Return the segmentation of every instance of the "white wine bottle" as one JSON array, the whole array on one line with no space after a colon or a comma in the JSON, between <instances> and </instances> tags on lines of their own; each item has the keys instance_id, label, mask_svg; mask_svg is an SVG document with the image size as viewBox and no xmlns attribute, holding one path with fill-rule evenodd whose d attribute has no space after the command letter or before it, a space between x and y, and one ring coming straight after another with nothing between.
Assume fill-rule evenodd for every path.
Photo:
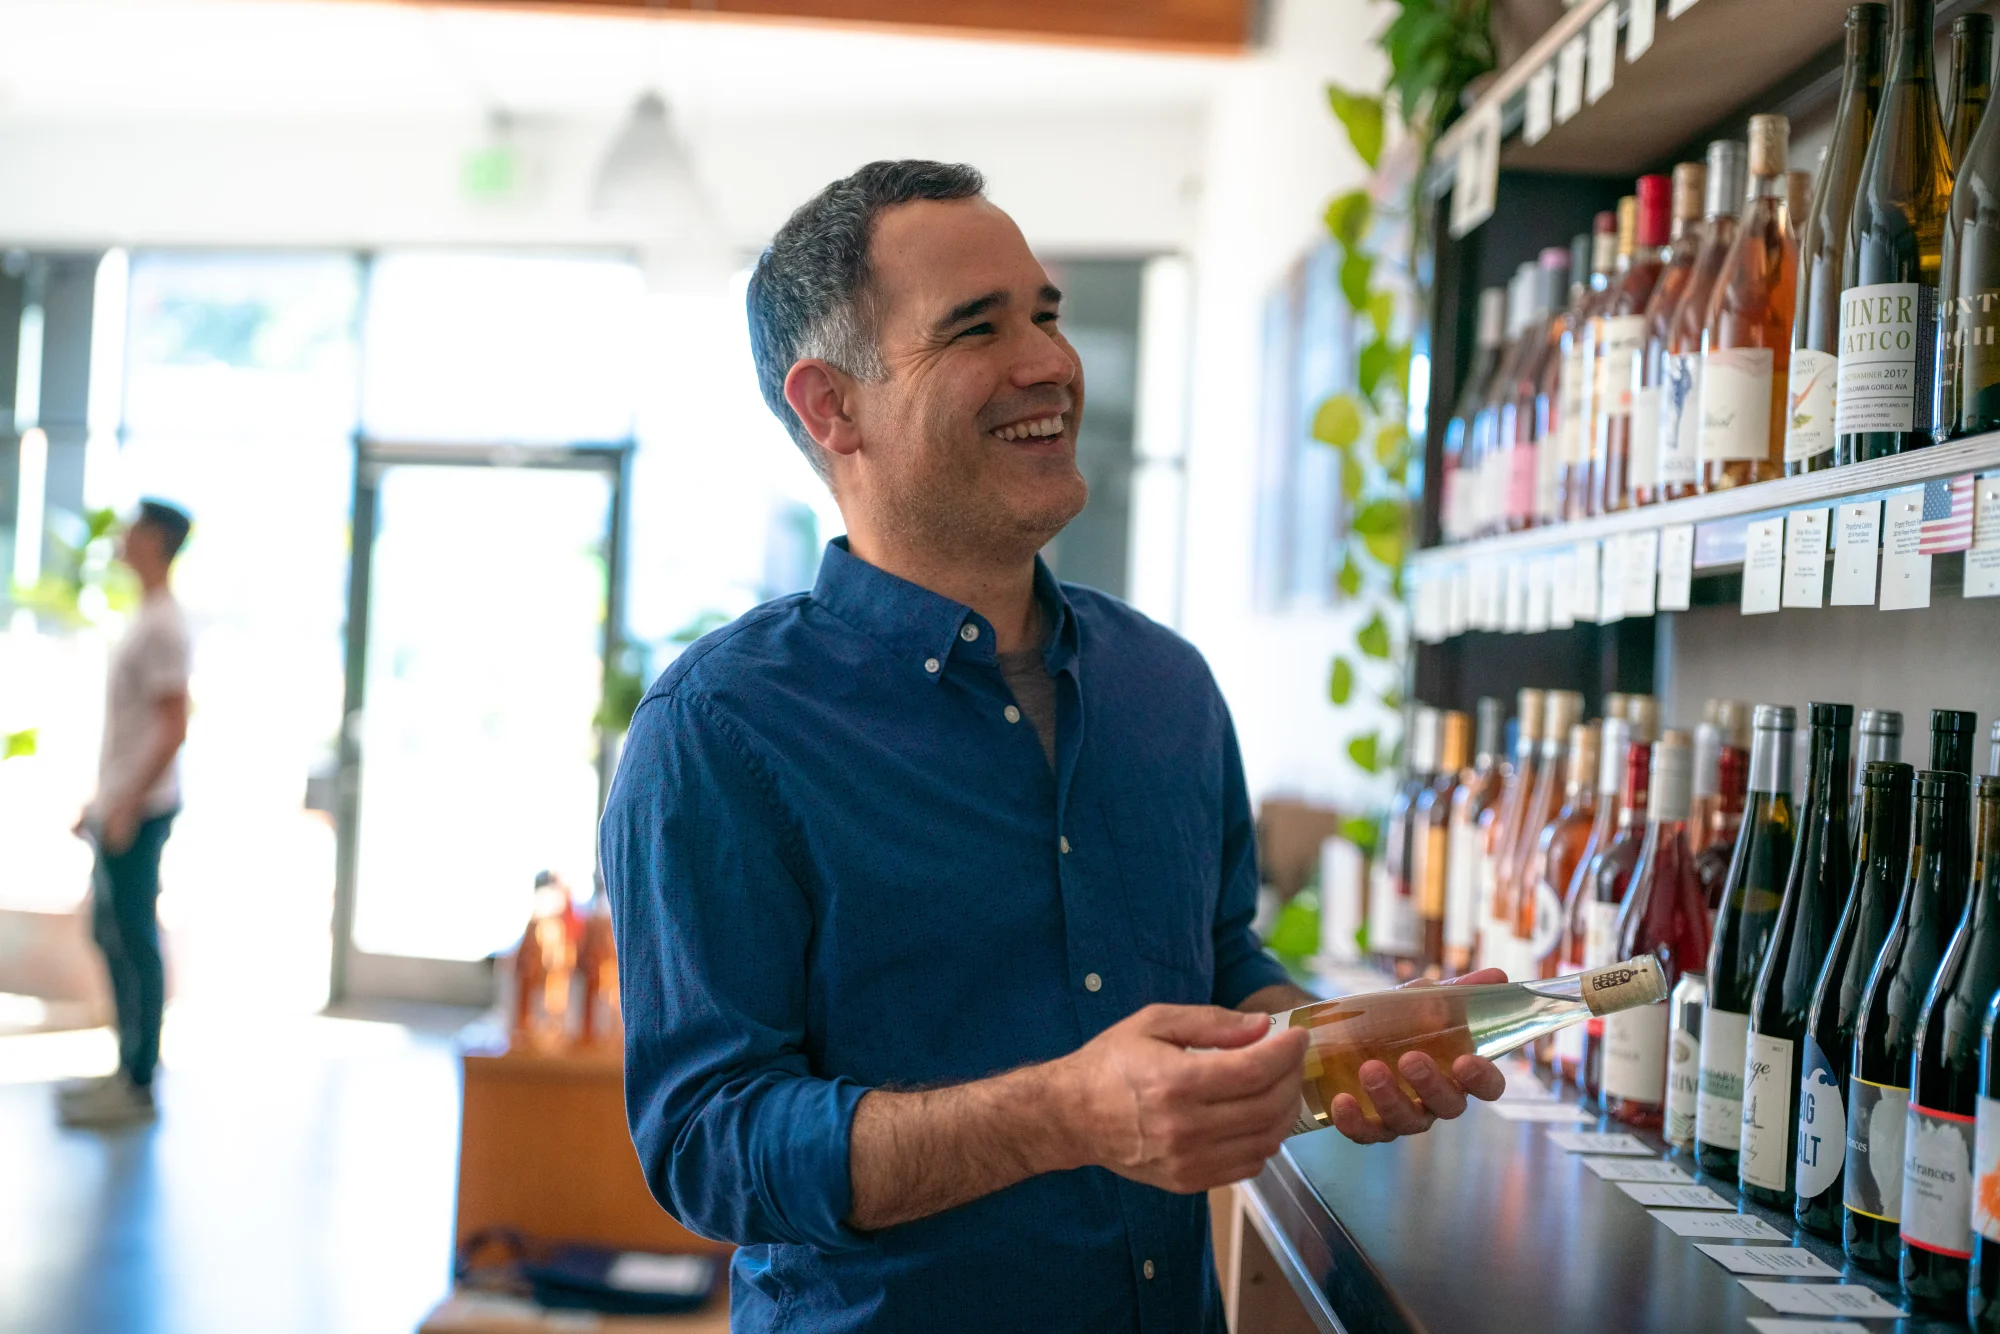
<instances>
[{"instance_id":1,"label":"white wine bottle","mask_svg":"<svg viewBox=\"0 0 2000 1334\"><path fill-rule=\"evenodd\" d=\"M1668 988L1658 960L1648 954L1626 962L1556 978L1515 983L1420 986L1339 998L1272 1015L1272 1028L1303 1027L1311 1032L1304 1068L1303 1099L1295 1134L1331 1125L1330 1104L1340 1092L1355 1096L1366 1119L1377 1122L1380 1116L1359 1078L1359 1067L1368 1060L1383 1060L1410 1097L1416 1093L1401 1077L1396 1063L1405 1052L1424 1051L1446 1072L1459 1055L1499 1056L1576 1022L1667 1000Z\"/></svg>"}]
</instances>

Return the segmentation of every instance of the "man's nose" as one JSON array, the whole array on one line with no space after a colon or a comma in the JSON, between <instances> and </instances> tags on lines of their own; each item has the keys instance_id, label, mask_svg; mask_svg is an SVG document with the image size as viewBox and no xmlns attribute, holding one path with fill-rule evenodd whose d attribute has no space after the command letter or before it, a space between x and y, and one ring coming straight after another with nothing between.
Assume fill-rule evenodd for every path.
<instances>
[{"instance_id":1,"label":"man's nose","mask_svg":"<svg viewBox=\"0 0 2000 1334\"><path fill-rule=\"evenodd\" d=\"M1052 384L1067 387L1080 378L1080 367L1073 353L1062 340L1048 332L1043 325L1031 324L1026 334L1018 342L1019 348L1012 367L1011 381L1015 387L1024 388L1044 384Z\"/></svg>"}]
</instances>

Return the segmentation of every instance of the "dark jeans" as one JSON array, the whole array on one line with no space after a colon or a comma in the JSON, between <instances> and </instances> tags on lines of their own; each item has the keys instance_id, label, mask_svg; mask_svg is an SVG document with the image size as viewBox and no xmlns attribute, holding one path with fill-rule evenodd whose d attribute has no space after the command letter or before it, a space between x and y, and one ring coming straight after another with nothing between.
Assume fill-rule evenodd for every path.
<instances>
[{"instance_id":1,"label":"dark jeans","mask_svg":"<svg viewBox=\"0 0 2000 1334\"><path fill-rule=\"evenodd\" d=\"M100 841L94 873L93 931L106 960L116 1009L121 1068L137 1086L149 1087L158 1061L164 1001L165 979L156 912L161 855L175 815L171 812L140 823L130 846L121 853L110 853Z\"/></svg>"}]
</instances>

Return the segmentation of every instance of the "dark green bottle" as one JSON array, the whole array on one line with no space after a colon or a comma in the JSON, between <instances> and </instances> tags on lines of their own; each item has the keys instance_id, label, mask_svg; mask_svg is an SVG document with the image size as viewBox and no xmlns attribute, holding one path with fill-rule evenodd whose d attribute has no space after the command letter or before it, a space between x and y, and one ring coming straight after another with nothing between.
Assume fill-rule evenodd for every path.
<instances>
[{"instance_id":1,"label":"dark green bottle","mask_svg":"<svg viewBox=\"0 0 2000 1334\"><path fill-rule=\"evenodd\" d=\"M1975 1185L1971 1203L1971 1258L1966 1314L1977 1334L2000 1334L2000 1201ZM1973 1164L1983 1180L2000 1157L2000 1068L1994 1060L1993 1039L1996 1017L2000 1017L2000 995L1985 1007L1980 1039L1978 1099ZM1982 778L1979 792L1980 830L1976 893L1991 913L1994 900L2000 897L2000 776Z\"/></svg>"},{"instance_id":2,"label":"dark green bottle","mask_svg":"<svg viewBox=\"0 0 2000 1334\"><path fill-rule=\"evenodd\" d=\"M1920 1043L1913 1061L1907 1158L1902 1205L1901 1281L1905 1292L1922 1311L1953 1316L1966 1309L1972 1239L1970 1227L1974 1186L1974 1133L1980 1090L1980 1029L1985 1011L2000 986L2000 866L1982 856L1982 870L1925 1003ZM1980 782L1981 827L1989 827L2000 798L2000 780L1989 777ZM1940 872L1941 876L1963 876L1968 868L1962 863Z\"/></svg>"},{"instance_id":3,"label":"dark green bottle","mask_svg":"<svg viewBox=\"0 0 2000 1334\"><path fill-rule=\"evenodd\" d=\"M1889 761L1869 763L1862 779L1861 838L1854 862L1854 882L1815 990L1801 1079L1795 1216L1800 1226L1830 1240L1841 1239L1846 1132L1846 1091L1852 1044L1868 979L1888 933L1907 876L1914 770L1908 765Z\"/></svg>"},{"instance_id":4,"label":"dark green bottle","mask_svg":"<svg viewBox=\"0 0 2000 1334\"><path fill-rule=\"evenodd\" d=\"M1739 1187L1745 1198L1789 1213L1793 1207L1798 1124L1796 1103L1814 987L1824 966L1852 881L1848 824L1848 765L1854 710L1850 704L1810 703L1807 796L1770 945L1757 979L1748 1028Z\"/></svg>"},{"instance_id":5,"label":"dark green bottle","mask_svg":"<svg viewBox=\"0 0 2000 1334\"><path fill-rule=\"evenodd\" d=\"M1962 911L1967 889L1965 866L1968 783L1956 772L1926 770L1918 776L1913 842L1904 894L1868 985L1851 1052L1847 1104L1848 1139L1845 1169L1843 1243L1849 1262L1886 1278L1898 1278L1905 1131L1913 1057L1922 1033L1923 1006Z\"/></svg>"},{"instance_id":6,"label":"dark green bottle","mask_svg":"<svg viewBox=\"0 0 2000 1334\"><path fill-rule=\"evenodd\" d=\"M1696 1156L1700 1170L1734 1183L1738 1176L1749 1021L1757 982L1779 913L1792 857L1795 829L1792 799L1792 764L1796 714L1790 706L1759 704L1754 711L1747 803L1724 886L1707 964L1707 993L1697 1093Z\"/></svg>"}]
</instances>

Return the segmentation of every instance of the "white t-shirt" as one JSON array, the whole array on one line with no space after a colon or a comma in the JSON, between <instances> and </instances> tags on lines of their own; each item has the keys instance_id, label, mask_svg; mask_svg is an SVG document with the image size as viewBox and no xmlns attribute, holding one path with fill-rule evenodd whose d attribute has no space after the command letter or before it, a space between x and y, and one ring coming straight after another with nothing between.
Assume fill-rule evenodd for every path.
<instances>
[{"instance_id":1,"label":"white t-shirt","mask_svg":"<svg viewBox=\"0 0 2000 1334\"><path fill-rule=\"evenodd\" d=\"M159 700L186 691L190 674L190 640L181 610L169 592L149 594L111 657L97 793L90 809L100 817L109 805L130 793L152 753L160 721ZM177 754L141 803L141 816L147 818L175 810L180 804Z\"/></svg>"}]
</instances>

